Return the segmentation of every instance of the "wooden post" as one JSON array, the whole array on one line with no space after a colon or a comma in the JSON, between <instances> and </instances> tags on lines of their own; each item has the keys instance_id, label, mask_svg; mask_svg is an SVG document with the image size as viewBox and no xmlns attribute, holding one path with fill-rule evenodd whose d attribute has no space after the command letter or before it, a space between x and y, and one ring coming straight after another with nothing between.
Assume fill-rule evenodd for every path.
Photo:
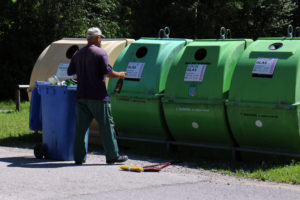
<instances>
[{"instance_id":1,"label":"wooden post","mask_svg":"<svg viewBox=\"0 0 300 200\"><path fill-rule=\"evenodd\" d=\"M28 89L29 87L29 85L18 85L18 87L16 91L16 110L19 111L20 111L20 107L21 99L20 89Z\"/></svg>"},{"instance_id":2,"label":"wooden post","mask_svg":"<svg viewBox=\"0 0 300 200\"><path fill-rule=\"evenodd\" d=\"M16 110L19 111L20 111L20 103L21 99L20 94L20 88L18 87L16 91Z\"/></svg>"}]
</instances>

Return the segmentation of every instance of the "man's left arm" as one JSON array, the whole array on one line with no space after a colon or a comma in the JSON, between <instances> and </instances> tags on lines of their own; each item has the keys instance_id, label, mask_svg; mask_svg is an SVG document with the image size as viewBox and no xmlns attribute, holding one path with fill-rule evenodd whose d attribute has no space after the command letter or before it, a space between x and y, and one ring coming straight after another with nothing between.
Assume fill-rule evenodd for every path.
<instances>
[{"instance_id":1,"label":"man's left arm","mask_svg":"<svg viewBox=\"0 0 300 200\"><path fill-rule=\"evenodd\" d=\"M119 78L124 79L126 75L126 72L118 72L114 71L109 63L108 56L107 54L103 56L101 61L102 61L104 66L106 66L103 71L106 77L111 78Z\"/></svg>"},{"instance_id":2,"label":"man's left arm","mask_svg":"<svg viewBox=\"0 0 300 200\"><path fill-rule=\"evenodd\" d=\"M105 74L106 77L111 78L119 78L124 79L126 75L126 72L117 72L113 70L112 71L110 74Z\"/></svg>"}]
</instances>

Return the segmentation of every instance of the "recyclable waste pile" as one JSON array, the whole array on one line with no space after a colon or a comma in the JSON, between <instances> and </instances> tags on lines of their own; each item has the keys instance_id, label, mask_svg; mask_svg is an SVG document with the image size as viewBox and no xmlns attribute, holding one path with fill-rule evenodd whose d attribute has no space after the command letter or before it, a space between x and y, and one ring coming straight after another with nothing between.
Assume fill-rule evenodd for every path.
<instances>
[{"instance_id":1,"label":"recyclable waste pile","mask_svg":"<svg viewBox=\"0 0 300 200\"><path fill-rule=\"evenodd\" d=\"M51 84L58 85L70 86L74 86L77 85L77 80L75 79L69 79L61 81L59 79L56 75L52 75L54 76L49 77L47 81L51 83Z\"/></svg>"}]
</instances>

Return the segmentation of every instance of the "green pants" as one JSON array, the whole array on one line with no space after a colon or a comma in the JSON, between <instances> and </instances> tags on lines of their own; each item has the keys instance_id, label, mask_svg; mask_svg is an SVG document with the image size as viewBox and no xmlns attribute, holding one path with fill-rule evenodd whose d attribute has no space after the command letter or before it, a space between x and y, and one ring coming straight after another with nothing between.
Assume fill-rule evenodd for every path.
<instances>
[{"instance_id":1,"label":"green pants","mask_svg":"<svg viewBox=\"0 0 300 200\"><path fill-rule=\"evenodd\" d=\"M93 118L95 118L99 125L99 130L101 137L102 142L106 155L106 159L116 159L119 155L118 151L118 146L115 132L113 118L111 112L111 107L109 102L99 101L101 100L96 100L78 99L76 107L76 130L74 142L74 160L79 162L83 160L86 154L85 142L85 138L86 132Z\"/></svg>"}]
</instances>

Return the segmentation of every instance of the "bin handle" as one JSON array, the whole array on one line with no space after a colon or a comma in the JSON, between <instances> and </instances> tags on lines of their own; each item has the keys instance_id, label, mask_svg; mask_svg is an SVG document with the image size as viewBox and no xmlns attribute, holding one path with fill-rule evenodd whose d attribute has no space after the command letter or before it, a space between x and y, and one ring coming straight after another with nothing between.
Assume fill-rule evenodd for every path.
<instances>
[{"instance_id":1,"label":"bin handle","mask_svg":"<svg viewBox=\"0 0 300 200\"><path fill-rule=\"evenodd\" d=\"M153 95L156 97L163 97L165 95L161 93L157 93Z\"/></svg>"},{"instance_id":2,"label":"bin handle","mask_svg":"<svg viewBox=\"0 0 300 200\"><path fill-rule=\"evenodd\" d=\"M228 29L226 31L226 38L232 39L230 38L232 38L231 35L231 31L232 30Z\"/></svg>"},{"instance_id":3,"label":"bin handle","mask_svg":"<svg viewBox=\"0 0 300 200\"><path fill-rule=\"evenodd\" d=\"M164 30L162 29L160 29L158 33L158 38L162 38L161 35L162 34L164 34Z\"/></svg>"},{"instance_id":4,"label":"bin handle","mask_svg":"<svg viewBox=\"0 0 300 200\"><path fill-rule=\"evenodd\" d=\"M222 39L226 39L226 31L225 27L221 27L220 32L220 38Z\"/></svg>"},{"instance_id":5,"label":"bin handle","mask_svg":"<svg viewBox=\"0 0 300 200\"><path fill-rule=\"evenodd\" d=\"M169 27L165 27L164 30L164 36L165 38L169 38L170 32L170 28Z\"/></svg>"},{"instance_id":6,"label":"bin handle","mask_svg":"<svg viewBox=\"0 0 300 200\"><path fill-rule=\"evenodd\" d=\"M287 30L288 36L289 37L291 37L292 39L293 35L293 26L291 25L289 25Z\"/></svg>"},{"instance_id":7,"label":"bin handle","mask_svg":"<svg viewBox=\"0 0 300 200\"><path fill-rule=\"evenodd\" d=\"M165 29L160 29L158 33L158 38L169 38L170 32L170 28L168 27L163 28ZM163 37L160 36L164 35L163 36Z\"/></svg>"}]
</instances>

